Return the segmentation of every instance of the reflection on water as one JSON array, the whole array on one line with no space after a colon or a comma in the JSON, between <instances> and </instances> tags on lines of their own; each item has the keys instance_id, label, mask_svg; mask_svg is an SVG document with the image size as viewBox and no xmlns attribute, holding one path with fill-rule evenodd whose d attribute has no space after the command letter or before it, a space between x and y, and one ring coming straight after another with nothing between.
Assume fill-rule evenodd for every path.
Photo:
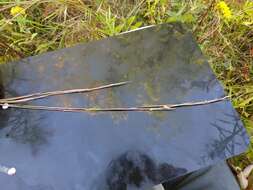
<instances>
[{"instance_id":1,"label":"reflection on water","mask_svg":"<svg viewBox=\"0 0 253 190\"><path fill-rule=\"evenodd\" d=\"M199 88L203 89L203 91L209 92L209 91L214 89L214 86L217 86L217 82L218 82L215 76L216 75L211 75L210 77L205 80L205 79L200 80L196 81L193 81L190 86L190 88Z\"/></svg>"},{"instance_id":2,"label":"reflection on water","mask_svg":"<svg viewBox=\"0 0 253 190\"><path fill-rule=\"evenodd\" d=\"M26 182L21 178L18 176L13 176L5 179L5 184L1 184L2 187L4 187L4 189L13 190L13 189L24 190L58 190L49 185L39 184L35 185L31 185Z\"/></svg>"},{"instance_id":3,"label":"reflection on water","mask_svg":"<svg viewBox=\"0 0 253 190\"><path fill-rule=\"evenodd\" d=\"M31 146L33 153L36 153L38 149L37 147L46 143L47 143L47 138L49 138L51 134L50 132L45 130L45 128L43 128L43 118L41 114L39 115L31 111L25 110L15 110L11 109L8 113L9 115L8 119L8 123L5 135L6 138L10 138L20 143L28 144L31 145Z\"/></svg>"},{"instance_id":4,"label":"reflection on water","mask_svg":"<svg viewBox=\"0 0 253 190\"><path fill-rule=\"evenodd\" d=\"M106 184L98 189L109 190L125 190L133 188L144 188L145 184L150 184L146 187L160 183L184 174L188 171L182 168L178 168L166 163L160 163L158 164L151 158L146 154L138 151L131 150L124 153L115 159L112 160L107 167L105 176Z\"/></svg>"},{"instance_id":5,"label":"reflection on water","mask_svg":"<svg viewBox=\"0 0 253 190\"><path fill-rule=\"evenodd\" d=\"M34 154L38 152L38 146L42 145L47 143L47 139L52 134L43 127L45 117L41 114L37 114L34 112L29 110L11 109L4 110L0 108L0 127L2 130L0 133L0 138L10 138L18 143L29 144L31 147ZM4 89L3 82L0 85L0 98L4 98L6 93L8 92L8 97L14 97L19 95L15 90L13 91L9 89ZM2 76L0 71L0 83L1 81L1 76ZM7 87L11 86L11 83L9 83ZM10 94L11 91L14 94Z\"/></svg>"},{"instance_id":6,"label":"reflection on water","mask_svg":"<svg viewBox=\"0 0 253 190\"><path fill-rule=\"evenodd\" d=\"M0 153L2 162L17 168L17 174L27 187L69 190L87 190L106 187L113 189L124 188L129 185L142 188L143 180L154 184L165 178L169 178L210 165L215 161L227 158L244 151L248 143L245 131L239 120L238 115L229 116L223 113L233 114L233 109L229 100L207 105L183 108L168 112L130 112L80 113L44 112L38 111L9 109L0 111ZM208 100L224 96L224 91L205 60L191 34L179 24L166 24L155 27L61 50L25 59L14 63L1 65L2 79L0 76L0 95L8 97L40 92L91 87L125 81L133 81L127 85L86 94L75 94L38 100L30 103L36 105L83 107L126 107L156 104L170 104ZM11 188L6 186L5 190L18 190L18 181L12 181L15 187ZM5 184L5 179L0 175L0 184Z\"/></svg>"},{"instance_id":7,"label":"reflection on water","mask_svg":"<svg viewBox=\"0 0 253 190\"><path fill-rule=\"evenodd\" d=\"M205 146L208 151L206 156L203 156L203 161L209 160L225 159L229 155L234 155L236 151L236 147L239 145L245 144L245 145L249 143L248 141L246 132L243 127L243 125L241 121L236 112L232 110L232 112L228 113L224 113L222 119L219 119L215 122L210 124L217 130L218 134L218 138L214 140Z\"/></svg>"},{"instance_id":8,"label":"reflection on water","mask_svg":"<svg viewBox=\"0 0 253 190\"><path fill-rule=\"evenodd\" d=\"M0 119L1 117L0 122L0 129L4 127L5 127L5 125L7 122L8 118L7 116L7 112L4 112L0 106ZM3 81L2 77L2 73L0 69L0 99L5 97L5 90Z\"/></svg>"}]
</instances>

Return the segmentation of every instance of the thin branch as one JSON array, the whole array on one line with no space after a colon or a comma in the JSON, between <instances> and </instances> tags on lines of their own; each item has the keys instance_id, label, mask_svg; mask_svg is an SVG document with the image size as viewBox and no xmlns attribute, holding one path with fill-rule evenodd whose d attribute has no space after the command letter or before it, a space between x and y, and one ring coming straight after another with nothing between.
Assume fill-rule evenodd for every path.
<instances>
[{"instance_id":1,"label":"thin branch","mask_svg":"<svg viewBox=\"0 0 253 190\"><path fill-rule=\"evenodd\" d=\"M209 100L202 101L196 102L189 102L178 104L173 104L153 105L136 107L108 108L84 108L64 107L54 107L46 106L28 105L12 104L0 103L1 106L6 106L12 108L24 109L37 110L53 111L70 112L103 112L122 111L138 111L142 112L163 111L171 111L176 109L177 108L182 107L197 106L210 104L215 103L222 101L223 101L229 98L229 96L225 96L225 97Z\"/></svg>"},{"instance_id":2,"label":"thin branch","mask_svg":"<svg viewBox=\"0 0 253 190\"><path fill-rule=\"evenodd\" d=\"M221 98L219 98L208 100L196 102L189 102L178 104L164 104L166 105L162 104L154 105L141 106L141 108L160 108L164 106L166 106L172 108L184 107L191 106L198 106L208 104L219 102L229 98L231 96L225 96Z\"/></svg>"},{"instance_id":3,"label":"thin branch","mask_svg":"<svg viewBox=\"0 0 253 190\"><path fill-rule=\"evenodd\" d=\"M34 100L45 98L50 96L54 96L67 94L80 93L85 93L108 88L116 87L128 84L131 81L126 81L124 82L114 83L106 85L95 87L94 88L78 89L65 90L57 91L41 92L27 95L10 98L0 99L0 103L9 103L7 104L14 103L22 103Z\"/></svg>"},{"instance_id":4,"label":"thin branch","mask_svg":"<svg viewBox=\"0 0 253 190\"><path fill-rule=\"evenodd\" d=\"M13 108L25 109L38 110L52 111L71 112L101 112L120 111L164 111L171 110L174 108L147 108L135 107L117 108L85 108L67 107L58 107L44 106L28 105L10 104L9 103L8 107ZM1 106L6 105L0 103Z\"/></svg>"},{"instance_id":5,"label":"thin branch","mask_svg":"<svg viewBox=\"0 0 253 190\"><path fill-rule=\"evenodd\" d=\"M221 98L211 99L213 100L208 100L197 102L192 102L177 104L171 105L171 108L184 107L193 106L197 106L209 104L218 102L223 101L229 98L231 96L225 96Z\"/></svg>"}]
</instances>

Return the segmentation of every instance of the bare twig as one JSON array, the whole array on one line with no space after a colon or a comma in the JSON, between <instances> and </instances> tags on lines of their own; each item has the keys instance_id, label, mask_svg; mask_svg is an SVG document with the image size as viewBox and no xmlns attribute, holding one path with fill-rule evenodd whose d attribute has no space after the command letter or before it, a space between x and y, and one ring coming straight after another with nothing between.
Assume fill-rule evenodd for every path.
<instances>
[{"instance_id":1,"label":"bare twig","mask_svg":"<svg viewBox=\"0 0 253 190\"><path fill-rule=\"evenodd\" d=\"M183 107L192 106L197 106L209 104L219 102L225 100L229 98L229 96L225 96L221 98L211 99L213 100L208 100L197 102L192 102L177 104L171 105L171 108Z\"/></svg>"},{"instance_id":2,"label":"bare twig","mask_svg":"<svg viewBox=\"0 0 253 190\"><path fill-rule=\"evenodd\" d=\"M223 96L225 97L215 99L202 101L196 102L189 102L178 104L169 104L163 105L165 104L153 105L141 106L141 108L160 108L166 106L170 108L175 108L173 109L180 107L194 106L198 106L207 104L214 103L221 101L222 101L229 98L229 96Z\"/></svg>"},{"instance_id":3,"label":"bare twig","mask_svg":"<svg viewBox=\"0 0 253 190\"><path fill-rule=\"evenodd\" d=\"M128 84L131 81L124 81L126 82L113 83L106 85L95 87L93 88L79 89L63 90L59 91L41 92L27 95L10 98L0 99L0 103L9 103L7 104L14 103L22 103L34 100L45 98L50 96L54 96L67 94L80 93L85 93L108 88L116 87Z\"/></svg>"},{"instance_id":4,"label":"bare twig","mask_svg":"<svg viewBox=\"0 0 253 190\"><path fill-rule=\"evenodd\" d=\"M22 109L40 110L51 111L71 112L103 112L122 111L138 111L142 112L145 111L149 112L156 111L171 111L176 109L177 108L182 107L197 106L215 103L218 102L223 101L229 98L229 96L225 96L225 97L209 100L202 101L196 102L189 102L178 104L170 104L156 105L152 105L136 107L108 108L84 108L64 107L55 107L45 106L29 105L11 104L7 104L8 107ZM6 103L0 103L1 106L6 106Z\"/></svg>"}]
</instances>

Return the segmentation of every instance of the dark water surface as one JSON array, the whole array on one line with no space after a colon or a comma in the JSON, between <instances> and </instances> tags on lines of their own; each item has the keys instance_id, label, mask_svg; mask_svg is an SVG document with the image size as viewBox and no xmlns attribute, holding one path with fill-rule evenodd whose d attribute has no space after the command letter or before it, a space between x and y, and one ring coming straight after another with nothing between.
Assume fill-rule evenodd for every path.
<instances>
[{"instance_id":1,"label":"dark water surface","mask_svg":"<svg viewBox=\"0 0 253 190\"><path fill-rule=\"evenodd\" d=\"M228 100L217 103L194 107L179 108L173 111L149 112L119 112L93 113L70 113L9 109L0 111L0 164L17 168L17 175L13 177L0 173L1 190L105 190L109 189L118 190L143 188L152 184L156 184L215 163L245 151L249 142L246 132L237 114ZM91 87L129 80L133 82L124 86L83 94L67 95L34 101L33 105L87 107L118 107L155 104L177 103L207 100L224 96L223 88L217 80L190 33L177 24L173 25L166 24L118 36L36 56L27 58L17 62L0 65L1 76L0 95L7 97L22 95L36 92Z\"/></svg>"}]
</instances>

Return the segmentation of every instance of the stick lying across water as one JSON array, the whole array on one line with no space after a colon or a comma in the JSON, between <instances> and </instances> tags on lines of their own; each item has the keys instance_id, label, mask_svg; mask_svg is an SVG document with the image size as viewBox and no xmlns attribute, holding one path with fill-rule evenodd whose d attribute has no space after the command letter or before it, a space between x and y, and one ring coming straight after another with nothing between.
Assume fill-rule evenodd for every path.
<instances>
[{"instance_id":1,"label":"stick lying across water","mask_svg":"<svg viewBox=\"0 0 253 190\"><path fill-rule=\"evenodd\" d=\"M79 93L86 93L99 90L116 87L122 86L130 83L132 81L124 81L126 82L113 83L106 85L91 88L77 89L65 90L55 91L43 92L35 93L27 95L10 98L0 99L0 103L6 103L10 104L11 103L15 104L18 103L22 103L30 101L39 99L46 98L50 96L54 96L61 95Z\"/></svg>"},{"instance_id":2,"label":"stick lying across water","mask_svg":"<svg viewBox=\"0 0 253 190\"><path fill-rule=\"evenodd\" d=\"M60 107L44 106L30 105L12 104L4 103L0 103L3 109L12 108L24 109L37 110L53 111L68 112L106 112L127 111L137 111L141 112L164 111L171 111L176 109L177 108L181 107L198 106L210 104L215 103L222 101L223 101L229 98L229 96L225 96L225 97L208 100L195 102L189 102L177 104L171 104L151 105L135 107L122 107L116 108L118 107L112 108L84 108L64 107Z\"/></svg>"}]
</instances>

